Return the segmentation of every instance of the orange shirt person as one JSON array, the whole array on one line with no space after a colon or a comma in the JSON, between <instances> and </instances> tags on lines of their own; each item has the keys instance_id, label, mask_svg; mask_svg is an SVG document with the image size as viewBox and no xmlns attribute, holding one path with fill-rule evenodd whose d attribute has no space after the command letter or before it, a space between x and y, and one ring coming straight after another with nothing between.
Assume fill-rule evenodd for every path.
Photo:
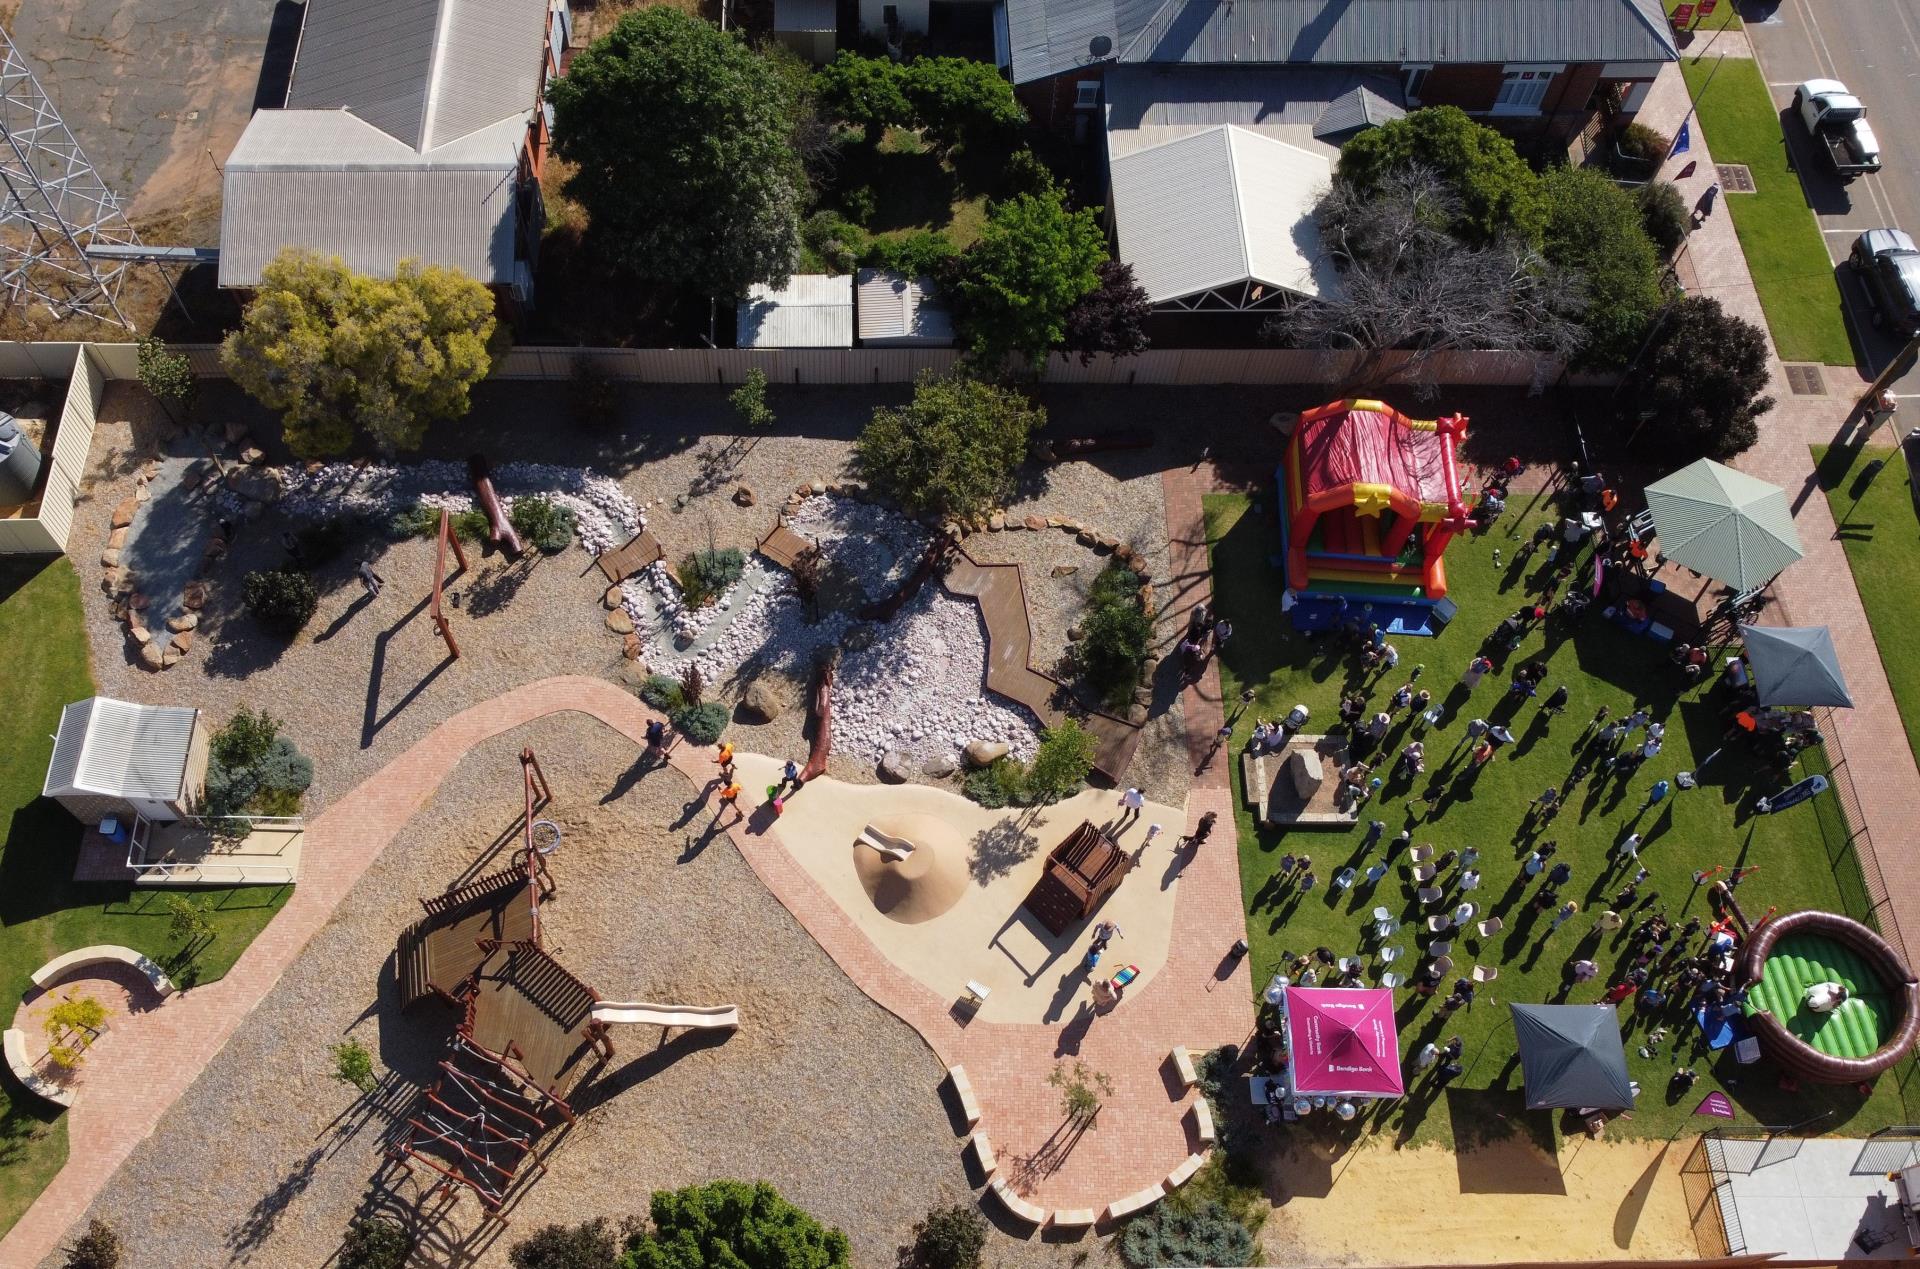
<instances>
[{"instance_id":1,"label":"orange shirt person","mask_svg":"<svg viewBox=\"0 0 1920 1269\"><path fill-rule=\"evenodd\" d=\"M720 789L718 795L722 811L731 806L737 816L743 817L743 813L739 810L738 799L743 789L736 780ZM716 812L716 816L721 812Z\"/></svg>"},{"instance_id":2,"label":"orange shirt person","mask_svg":"<svg viewBox=\"0 0 1920 1269\"><path fill-rule=\"evenodd\" d=\"M716 752L713 762L723 767L732 765L734 756L734 750L731 742L723 742L716 746Z\"/></svg>"}]
</instances>

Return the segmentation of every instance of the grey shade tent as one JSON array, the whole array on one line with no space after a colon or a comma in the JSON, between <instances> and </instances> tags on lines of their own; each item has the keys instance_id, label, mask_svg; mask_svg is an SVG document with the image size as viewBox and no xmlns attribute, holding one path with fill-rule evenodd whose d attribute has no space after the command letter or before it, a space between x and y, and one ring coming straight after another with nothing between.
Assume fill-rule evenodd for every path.
<instances>
[{"instance_id":1,"label":"grey shade tent","mask_svg":"<svg viewBox=\"0 0 1920 1269\"><path fill-rule=\"evenodd\" d=\"M1760 705L1852 707L1854 703L1848 691L1828 627L1774 627L1742 626L1741 632Z\"/></svg>"},{"instance_id":2,"label":"grey shade tent","mask_svg":"<svg viewBox=\"0 0 1920 1269\"><path fill-rule=\"evenodd\" d=\"M1677 563L1745 591L1763 585L1804 554L1783 489L1710 460L1702 459L1646 487L1646 499L1663 555Z\"/></svg>"},{"instance_id":3,"label":"grey shade tent","mask_svg":"<svg viewBox=\"0 0 1920 1269\"><path fill-rule=\"evenodd\" d=\"M1511 1004L1510 1008L1518 1040L1528 1109L1561 1108L1632 1109L1633 1099L1616 1012L1611 1005L1549 1005Z\"/></svg>"}]
</instances>

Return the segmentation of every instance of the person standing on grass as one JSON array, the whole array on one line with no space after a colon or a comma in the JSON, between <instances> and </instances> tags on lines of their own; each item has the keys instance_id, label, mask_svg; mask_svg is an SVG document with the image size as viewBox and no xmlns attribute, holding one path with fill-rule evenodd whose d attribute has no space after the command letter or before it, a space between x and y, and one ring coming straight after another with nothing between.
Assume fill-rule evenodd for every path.
<instances>
[{"instance_id":1,"label":"person standing on grass","mask_svg":"<svg viewBox=\"0 0 1920 1269\"><path fill-rule=\"evenodd\" d=\"M1583 984L1597 977L1599 973L1599 967L1592 959L1580 958L1570 962L1570 966L1572 982L1576 985Z\"/></svg>"},{"instance_id":2,"label":"person standing on grass","mask_svg":"<svg viewBox=\"0 0 1920 1269\"><path fill-rule=\"evenodd\" d=\"M1649 807L1655 806L1664 800L1670 792L1672 787L1669 781L1665 779L1660 779L1650 788L1645 805Z\"/></svg>"},{"instance_id":3,"label":"person standing on grass","mask_svg":"<svg viewBox=\"0 0 1920 1269\"><path fill-rule=\"evenodd\" d=\"M1460 681L1470 692L1476 688L1484 675L1492 670L1494 664L1485 656L1475 656L1470 662Z\"/></svg>"},{"instance_id":4,"label":"person standing on grass","mask_svg":"<svg viewBox=\"0 0 1920 1269\"><path fill-rule=\"evenodd\" d=\"M1543 708L1549 715L1556 715L1564 711L1570 699L1570 693L1568 687L1563 684L1555 689L1544 702Z\"/></svg>"},{"instance_id":5,"label":"person standing on grass","mask_svg":"<svg viewBox=\"0 0 1920 1269\"><path fill-rule=\"evenodd\" d=\"M1557 929L1576 914L1579 909L1577 903L1573 901L1568 901L1557 910L1550 926L1550 932Z\"/></svg>"}]
</instances>

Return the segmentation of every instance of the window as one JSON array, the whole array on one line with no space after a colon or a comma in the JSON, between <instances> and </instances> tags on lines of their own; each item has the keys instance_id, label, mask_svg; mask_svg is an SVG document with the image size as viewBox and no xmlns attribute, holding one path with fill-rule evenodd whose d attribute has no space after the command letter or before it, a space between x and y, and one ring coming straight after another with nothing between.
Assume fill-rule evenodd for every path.
<instances>
[{"instance_id":1,"label":"window","mask_svg":"<svg viewBox=\"0 0 1920 1269\"><path fill-rule=\"evenodd\" d=\"M1535 67L1509 67L1504 71L1502 83L1493 107L1494 113L1517 114L1537 114L1555 75L1562 68L1558 66L1539 66Z\"/></svg>"},{"instance_id":2,"label":"window","mask_svg":"<svg viewBox=\"0 0 1920 1269\"><path fill-rule=\"evenodd\" d=\"M1425 64L1409 64L1402 67L1403 83L1403 92L1410 105L1419 101L1426 77L1432 66Z\"/></svg>"},{"instance_id":3,"label":"window","mask_svg":"<svg viewBox=\"0 0 1920 1269\"><path fill-rule=\"evenodd\" d=\"M1098 108L1101 80L1082 80L1076 82L1076 92L1075 109L1088 110Z\"/></svg>"}]
</instances>

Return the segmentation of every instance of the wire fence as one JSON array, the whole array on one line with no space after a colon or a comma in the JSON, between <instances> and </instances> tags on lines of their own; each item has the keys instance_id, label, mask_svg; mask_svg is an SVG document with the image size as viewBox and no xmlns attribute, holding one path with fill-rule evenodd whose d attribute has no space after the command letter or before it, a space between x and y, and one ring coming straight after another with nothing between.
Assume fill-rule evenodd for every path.
<instances>
[{"instance_id":1,"label":"wire fence","mask_svg":"<svg viewBox=\"0 0 1920 1269\"><path fill-rule=\"evenodd\" d=\"M1712 1261L1745 1252L1745 1244L1725 1167L1719 1164L1719 1143L1713 1132L1701 1134L1681 1168L1680 1175L1688 1216L1699 1256L1703 1260Z\"/></svg>"},{"instance_id":2,"label":"wire fence","mask_svg":"<svg viewBox=\"0 0 1920 1269\"><path fill-rule=\"evenodd\" d=\"M1827 854L1846 913L1873 928L1903 953L1908 951L1879 861L1833 710L1823 708L1815 711L1816 722L1823 741L1818 751L1810 750L1803 756L1803 768L1810 774L1824 774L1830 782L1832 797L1814 799Z\"/></svg>"}]
</instances>

